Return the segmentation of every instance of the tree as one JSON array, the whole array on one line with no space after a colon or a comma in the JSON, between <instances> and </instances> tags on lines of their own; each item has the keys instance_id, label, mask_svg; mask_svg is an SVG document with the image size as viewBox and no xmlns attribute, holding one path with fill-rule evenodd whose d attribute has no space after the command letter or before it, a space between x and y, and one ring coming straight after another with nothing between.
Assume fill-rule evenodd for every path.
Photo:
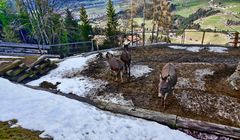
<instances>
[{"instance_id":1,"label":"tree","mask_svg":"<svg viewBox=\"0 0 240 140\"><path fill-rule=\"evenodd\" d=\"M75 20L73 16L71 11L68 9L66 9L66 14L65 21L64 21L67 34L68 40L68 42L75 42L80 41L80 35L79 26L77 20Z\"/></svg>"},{"instance_id":2,"label":"tree","mask_svg":"<svg viewBox=\"0 0 240 140\"><path fill-rule=\"evenodd\" d=\"M14 42L19 43L20 41L19 37L17 36L13 28L13 26L12 28L9 24L7 27L6 25L3 29L3 40L6 42Z\"/></svg>"},{"instance_id":3,"label":"tree","mask_svg":"<svg viewBox=\"0 0 240 140\"><path fill-rule=\"evenodd\" d=\"M16 8L17 12L16 17L17 17L15 26L16 26L17 29L20 35L22 41L26 43L34 43L32 35L32 25L30 23L30 18L27 12L27 10L25 6L24 6L22 1L20 0L16 0Z\"/></svg>"},{"instance_id":4,"label":"tree","mask_svg":"<svg viewBox=\"0 0 240 140\"><path fill-rule=\"evenodd\" d=\"M6 11L7 7L7 0L1 0L0 3L0 18L2 25L3 26L7 24L7 15Z\"/></svg>"},{"instance_id":5,"label":"tree","mask_svg":"<svg viewBox=\"0 0 240 140\"><path fill-rule=\"evenodd\" d=\"M81 26L80 24L81 36L81 40L88 41L86 40L90 40L90 39L89 35L92 34L92 28L89 22L88 16L86 11L84 7L85 6L81 6L80 11L80 22Z\"/></svg>"},{"instance_id":6,"label":"tree","mask_svg":"<svg viewBox=\"0 0 240 140\"><path fill-rule=\"evenodd\" d=\"M108 36L112 36L117 34L117 26L119 25L118 22L118 18L116 13L115 12L115 8L114 10L113 4L111 0L108 0L107 9L107 24L106 35Z\"/></svg>"},{"instance_id":7,"label":"tree","mask_svg":"<svg viewBox=\"0 0 240 140\"><path fill-rule=\"evenodd\" d=\"M171 7L169 0L153 0L153 20L152 35L151 42L153 42L154 38L158 43L159 29L161 28L163 34L166 34L168 37L169 31L172 27L172 17L170 9ZM157 31L156 33L156 37L154 34L155 30Z\"/></svg>"}]
</instances>

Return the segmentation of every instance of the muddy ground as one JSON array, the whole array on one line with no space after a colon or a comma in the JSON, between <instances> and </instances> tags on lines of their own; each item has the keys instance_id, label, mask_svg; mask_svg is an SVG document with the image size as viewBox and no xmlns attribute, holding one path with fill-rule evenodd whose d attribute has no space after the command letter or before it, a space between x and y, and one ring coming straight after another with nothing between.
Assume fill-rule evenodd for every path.
<instances>
[{"instance_id":1,"label":"muddy ground","mask_svg":"<svg viewBox=\"0 0 240 140\"><path fill-rule=\"evenodd\" d=\"M213 53L205 51L204 50L198 53L184 50L176 50L168 48L154 47L142 47L140 48L131 48L130 51L132 55L132 65L147 65L154 70L146 76L136 78L132 77L128 80L127 76L124 77L124 83L115 82L112 76L106 72L107 68L106 61L104 58L95 60L95 61L89 63L89 67L80 74L97 79L101 79L106 81L109 83L103 91L99 91L95 96L99 96L111 94L122 94L125 100L132 101L133 105L141 108L164 112L174 114L185 117L229 125L240 127L240 91L234 91L225 80L233 73L240 58L240 49L231 49L226 53ZM167 98L166 109L163 109L161 102L157 95L158 91L159 73L164 64L169 62L174 63L177 69L178 77L178 82L176 86L176 89L173 95Z\"/></svg>"}]
</instances>

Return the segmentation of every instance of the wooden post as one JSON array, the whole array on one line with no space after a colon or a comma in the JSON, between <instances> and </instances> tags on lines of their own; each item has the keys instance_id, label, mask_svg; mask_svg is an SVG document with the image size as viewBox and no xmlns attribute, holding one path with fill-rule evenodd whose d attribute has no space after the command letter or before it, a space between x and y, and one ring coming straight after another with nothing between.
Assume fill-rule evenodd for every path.
<instances>
[{"instance_id":1,"label":"wooden post","mask_svg":"<svg viewBox=\"0 0 240 140\"><path fill-rule=\"evenodd\" d=\"M142 36L143 40L143 47L145 44L145 18L146 12L145 14L146 10L146 0L144 0L144 4L143 13L143 38Z\"/></svg>"},{"instance_id":2,"label":"wooden post","mask_svg":"<svg viewBox=\"0 0 240 140\"><path fill-rule=\"evenodd\" d=\"M235 34L234 43L234 47L237 47L238 45L239 33L240 32L236 32Z\"/></svg>"},{"instance_id":3,"label":"wooden post","mask_svg":"<svg viewBox=\"0 0 240 140\"><path fill-rule=\"evenodd\" d=\"M91 45L91 51L94 51L94 39L92 39L91 43L92 47Z\"/></svg>"},{"instance_id":4,"label":"wooden post","mask_svg":"<svg viewBox=\"0 0 240 140\"><path fill-rule=\"evenodd\" d=\"M205 36L205 30L203 33L202 40L201 44L203 45Z\"/></svg>"},{"instance_id":5,"label":"wooden post","mask_svg":"<svg viewBox=\"0 0 240 140\"><path fill-rule=\"evenodd\" d=\"M131 0L131 32L132 36L131 34L132 42L132 47L133 45L133 0Z\"/></svg>"},{"instance_id":6,"label":"wooden post","mask_svg":"<svg viewBox=\"0 0 240 140\"><path fill-rule=\"evenodd\" d=\"M185 29L184 29L182 37L182 44L184 44L185 40Z\"/></svg>"}]
</instances>

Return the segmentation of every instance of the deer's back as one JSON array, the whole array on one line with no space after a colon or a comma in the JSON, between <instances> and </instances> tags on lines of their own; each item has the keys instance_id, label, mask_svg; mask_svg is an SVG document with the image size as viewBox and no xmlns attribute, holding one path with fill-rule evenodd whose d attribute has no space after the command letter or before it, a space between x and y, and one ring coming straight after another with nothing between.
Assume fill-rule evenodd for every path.
<instances>
[{"instance_id":1,"label":"deer's back","mask_svg":"<svg viewBox=\"0 0 240 140\"><path fill-rule=\"evenodd\" d=\"M131 61L131 54L127 51L123 51L120 57L121 60L125 63L130 63Z\"/></svg>"},{"instance_id":2,"label":"deer's back","mask_svg":"<svg viewBox=\"0 0 240 140\"><path fill-rule=\"evenodd\" d=\"M116 59L116 58L112 58L108 60L109 65L110 65L111 70L117 71L123 69L123 63L119 60Z\"/></svg>"}]
</instances>

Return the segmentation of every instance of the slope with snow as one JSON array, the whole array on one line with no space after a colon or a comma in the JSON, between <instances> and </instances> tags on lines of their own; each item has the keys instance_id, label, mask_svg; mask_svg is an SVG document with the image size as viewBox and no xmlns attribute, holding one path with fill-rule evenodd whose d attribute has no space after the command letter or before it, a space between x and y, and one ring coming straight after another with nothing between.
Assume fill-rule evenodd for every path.
<instances>
[{"instance_id":1,"label":"slope with snow","mask_svg":"<svg viewBox=\"0 0 240 140\"><path fill-rule=\"evenodd\" d=\"M154 122L144 120L126 116L113 114L114 113L105 112L91 106L62 96L56 95L43 91L30 89L21 85L11 83L7 80L0 78L0 121L5 121L13 119L18 119L18 125L20 125L24 128L44 131L41 135L42 138L48 135L53 136L57 140L72 140L87 139L91 140L102 139L106 140L110 139L119 140L133 140L131 139L139 140L152 139L161 140L177 140L181 139L188 140L192 140L193 138L177 130L172 130L167 127Z\"/></svg>"}]
</instances>

